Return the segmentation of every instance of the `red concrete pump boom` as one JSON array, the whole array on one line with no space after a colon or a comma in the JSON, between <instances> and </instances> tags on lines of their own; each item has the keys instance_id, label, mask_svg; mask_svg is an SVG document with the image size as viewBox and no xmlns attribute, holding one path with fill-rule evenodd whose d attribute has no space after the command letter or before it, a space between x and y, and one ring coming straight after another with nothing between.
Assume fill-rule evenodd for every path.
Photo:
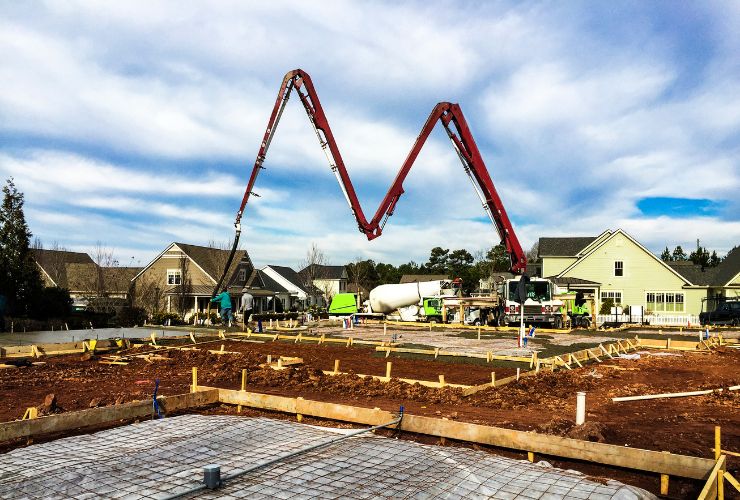
<instances>
[{"instance_id":1,"label":"red concrete pump boom","mask_svg":"<svg viewBox=\"0 0 740 500\"><path fill-rule=\"evenodd\" d=\"M526 259L513 228L460 108L458 104L441 102L434 107L396 177L372 219L368 221L359 202L323 109L310 77L304 70L297 69L287 73L283 80L262 141L235 223L237 231L234 246L235 251L240 233L240 221L253 190L258 175L261 170L281 116L292 91L297 93L313 126L323 150L362 232L371 240L380 236L387 220L393 213L400 197L404 192L403 183L419 153L438 120L442 123L482 204L483 208L493 223L510 258L512 273L523 273L526 268Z\"/></svg>"}]
</instances>

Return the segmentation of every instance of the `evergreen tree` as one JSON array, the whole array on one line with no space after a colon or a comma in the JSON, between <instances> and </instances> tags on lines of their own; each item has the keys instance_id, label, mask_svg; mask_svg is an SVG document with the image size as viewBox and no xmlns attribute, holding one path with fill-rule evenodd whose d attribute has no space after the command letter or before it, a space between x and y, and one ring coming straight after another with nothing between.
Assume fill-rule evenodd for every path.
<instances>
[{"instance_id":1,"label":"evergreen tree","mask_svg":"<svg viewBox=\"0 0 740 500\"><path fill-rule=\"evenodd\" d=\"M713 251L709 259L709 266L711 267L715 267L719 265L721 263L722 259L718 257L716 251Z\"/></svg>"},{"instance_id":2,"label":"evergreen tree","mask_svg":"<svg viewBox=\"0 0 740 500\"><path fill-rule=\"evenodd\" d=\"M30 249L30 243L31 233L27 225L23 211L24 197L17 189L11 177L2 190L4 195L0 212L0 295L6 296L9 314L22 315L28 314L31 304L36 301L42 291L42 281Z\"/></svg>"},{"instance_id":3,"label":"evergreen tree","mask_svg":"<svg viewBox=\"0 0 740 500\"><path fill-rule=\"evenodd\" d=\"M434 247L431 251L429 260L425 266L429 273L440 274L446 274L448 266L449 249L443 249L440 247Z\"/></svg>"},{"instance_id":4,"label":"evergreen tree","mask_svg":"<svg viewBox=\"0 0 740 500\"><path fill-rule=\"evenodd\" d=\"M667 246L666 246L660 257L662 261L667 262L673 261L672 260L672 256Z\"/></svg>"},{"instance_id":5,"label":"evergreen tree","mask_svg":"<svg viewBox=\"0 0 740 500\"><path fill-rule=\"evenodd\" d=\"M680 245L677 245L673 251L672 256L672 260L675 261L685 261L687 260L687 256Z\"/></svg>"},{"instance_id":6,"label":"evergreen tree","mask_svg":"<svg viewBox=\"0 0 740 500\"><path fill-rule=\"evenodd\" d=\"M689 255L689 259L695 264L704 267L709 267L710 255L706 248L699 246L696 250Z\"/></svg>"},{"instance_id":7,"label":"evergreen tree","mask_svg":"<svg viewBox=\"0 0 740 500\"><path fill-rule=\"evenodd\" d=\"M491 248L486 254L486 258L491 264L492 271L497 272L506 272L510 270L511 266L511 262L510 257L506 250L506 248L502 243ZM530 262L534 263L534 260Z\"/></svg>"}]
</instances>

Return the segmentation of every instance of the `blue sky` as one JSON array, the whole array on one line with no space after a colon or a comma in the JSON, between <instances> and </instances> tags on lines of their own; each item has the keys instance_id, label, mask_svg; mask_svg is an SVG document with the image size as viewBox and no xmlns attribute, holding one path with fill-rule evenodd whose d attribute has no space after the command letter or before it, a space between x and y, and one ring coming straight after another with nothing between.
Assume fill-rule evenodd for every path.
<instances>
[{"instance_id":1,"label":"blue sky","mask_svg":"<svg viewBox=\"0 0 740 500\"><path fill-rule=\"evenodd\" d=\"M122 264L145 264L173 240L199 244L227 241L282 76L298 66L311 74L366 214L373 214L433 106L441 100L460 103L523 246L527 249L541 236L593 235L621 227L657 253L665 246L693 248L696 240L722 254L740 242L740 5L736 2L214 2L3 2L0 11L0 176L13 176L26 197L26 213L32 232L48 246L55 242L72 250L89 251L98 241L113 249ZM292 99L284 115L257 186L245 214L243 244L257 264L298 265L313 242L337 265L360 257L389 262L425 261L432 246L480 251L498 242L443 132L436 129L405 184L406 190L382 237L369 243L359 232L300 105Z\"/></svg>"}]
</instances>

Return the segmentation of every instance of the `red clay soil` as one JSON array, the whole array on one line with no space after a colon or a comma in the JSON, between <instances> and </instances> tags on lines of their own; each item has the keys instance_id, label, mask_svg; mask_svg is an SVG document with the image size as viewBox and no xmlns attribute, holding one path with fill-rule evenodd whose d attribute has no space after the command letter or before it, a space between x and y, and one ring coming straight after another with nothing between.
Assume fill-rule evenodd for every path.
<instances>
[{"instance_id":1,"label":"red clay soil","mask_svg":"<svg viewBox=\"0 0 740 500\"><path fill-rule=\"evenodd\" d=\"M170 359L151 363L136 357L127 366L105 365L73 355L46 359L46 365L0 370L0 422L20 418L26 407L42 405L47 394L54 393L63 412L151 397L155 377L160 379L159 394L166 395L188 392L192 366L199 367L199 384L238 389L242 369L248 369L248 390L392 410L403 404L409 413L560 435L627 446L711 457L715 424L722 426L723 448L740 453L740 390L704 396L614 403L611 397L717 388L740 384L740 351L723 348L710 353L682 353L677 356L643 356L637 360L610 360L573 370L540 374L503 387L486 390L464 399L459 388L434 389L392 381L388 383L352 376L325 376L320 371L333 369L334 359L341 359L340 370L384 376L386 360L368 349L337 346L273 343L224 342L226 349L240 354L215 355L202 351L158 351ZM442 372L449 383L475 384L490 380L491 367L412 359L388 358L393 361L393 376L433 380ZM304 357L304 367L281 371L259 368L267 354ZM578 428L573 425L576 391L587 391L587 424ZM621 479L655 491L658 479L652 478L646 484L631 473L619 473ZM729 469L737 473L740 460L728 456ZM677 488L676 494L688 494L691 490ZM497 368L497 379L508 375ZM220 342L208 346L220 349Z\"/></svg>"}]
</instances>

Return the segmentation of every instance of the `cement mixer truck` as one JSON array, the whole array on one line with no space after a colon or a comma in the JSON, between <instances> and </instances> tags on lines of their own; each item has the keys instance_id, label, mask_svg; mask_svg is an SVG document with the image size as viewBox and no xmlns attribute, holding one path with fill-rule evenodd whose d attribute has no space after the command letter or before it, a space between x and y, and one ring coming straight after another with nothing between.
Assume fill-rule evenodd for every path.
<instances>
[{"instance_id":1,"label":"cement mixer truck","mask_svg":"<svg viewBox=\"0 0 740 500\"><path fill-rule=\"evenodd\" d=\"M387 315L398 311L399 318L403 321L442 321L442 297L446 295L453 295L454 291L450 282L438 280L433 281L396 284L389 284L381 285L371 290L367 307L367 313L379 313Z\"/></svg>"},{"instance_id":2,"label":"cement mixer truck","mask_svg":"<svg viewBox=\"0 0 740 500\"><path fill-rule=\"evenodd\" d=\"M434 281L414 283L380 285L372 290L366 305L366 313L376 314L380 313L388 317L395 316L402 321L428 321L481 324L516 325L520 319L522 305L517 302L516 290L519 278L506 280L500 284L497 291L486 297L460 297L450 281ZM526 291L527 299L523 305L525 323L559 328L563 326L561 308L564 302L554 297L558 289L550 280L539 278L532 278L527 285Z\"/></svg>"}]
</instances>

